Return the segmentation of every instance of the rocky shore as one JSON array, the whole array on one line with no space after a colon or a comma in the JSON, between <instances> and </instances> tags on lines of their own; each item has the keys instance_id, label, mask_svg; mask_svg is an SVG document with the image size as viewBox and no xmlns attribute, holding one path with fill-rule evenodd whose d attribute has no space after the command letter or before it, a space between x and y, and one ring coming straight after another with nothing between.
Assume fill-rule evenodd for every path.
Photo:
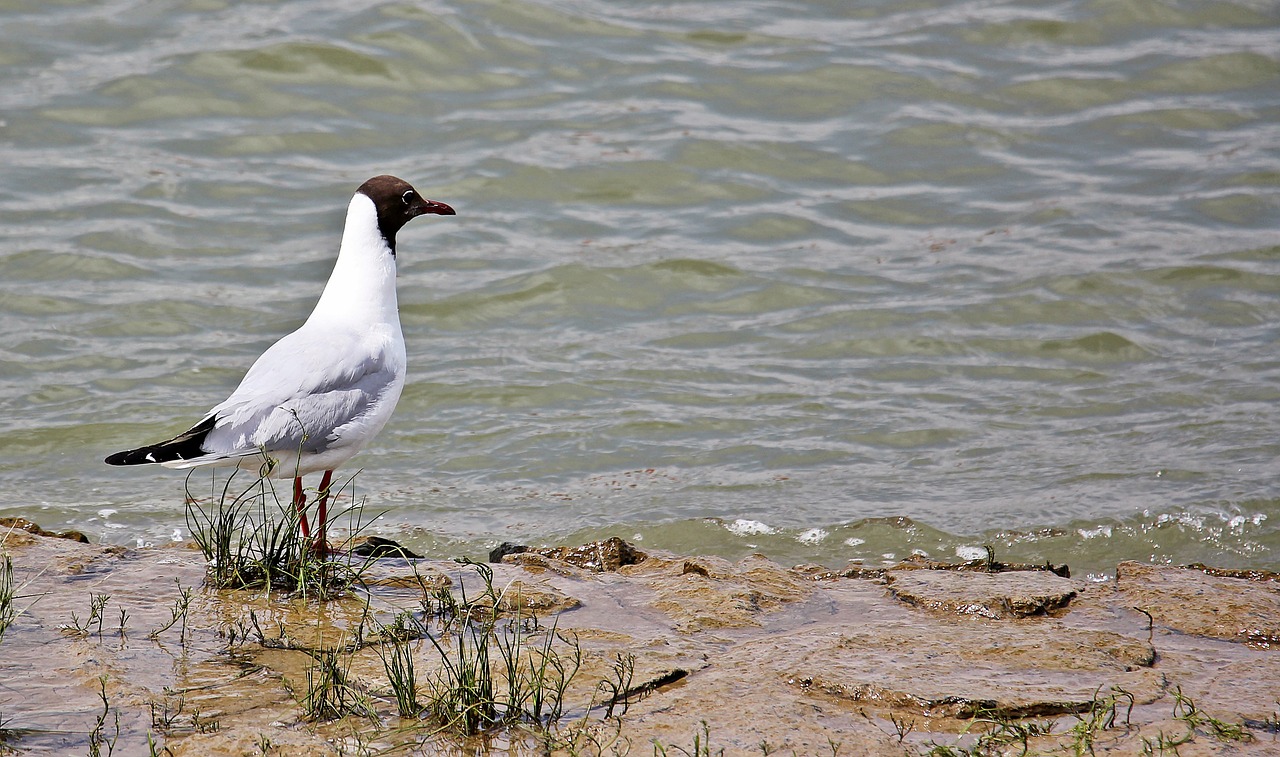
<instances>
[{"instance_id":1,"label":"rocky shore","mask_svg":"<svg viewBox=\"0 0 1280 757\"><path fill-rule=\"evenodd\" d=\"M357 583L337 599L207 588L201 554L183 547L138 549L92 545L13 521L0 528L0 551L12 561L12 617L0 640L0 750L23 754L226 755L446 754L827 755L1095 754L1280 755L1280 575L1122 562L1112 582L1073 580L1065 566L1013 566L990 559L955 566L916 560L887 568L782 567L759 555L734 563L716 558L650 553L616 539L569 549L504 548L489 567L394 556L352 563ZM490 663L513 648L552 690L539 713L467 737L443 722L430 704L477 627L494 634ZM420 705L407 716L389 674L397 649L406 655ZM467 624L477 608L487 608L488 626ZM496 675L499 691L514 676Z\"/></svg>"}]
</instances>

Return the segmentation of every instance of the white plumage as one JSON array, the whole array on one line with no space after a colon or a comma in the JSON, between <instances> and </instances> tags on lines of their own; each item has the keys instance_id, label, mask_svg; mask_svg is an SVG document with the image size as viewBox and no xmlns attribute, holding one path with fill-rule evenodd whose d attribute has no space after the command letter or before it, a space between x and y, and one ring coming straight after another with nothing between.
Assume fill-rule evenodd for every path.
<instances>
[{"instance_id":1,"label":"white plumage","mask_svg":"<svg viewBox=\"0 0 1280 757\"><path fill-rule=\"evenodd\" d=\"M301 496L301 475L325 470L321 496L325 496L331 471L351 458L387 424L397 403L405 381L406 353L399 318L396 291L395 234L409 220L423 214L453 215L450 206L421 198L411 186L396 177L379 176L363 184L349 203L339 255L327 285L309 318L300 328L277 341L255 361L231 396L212 408L192 429L164 442L110 455L105 462L115 465L159 463L176 469L207 465L234 465L253 470L267 469L274 478L295 478L295 501Z\"/></svg>"}]
</instances>

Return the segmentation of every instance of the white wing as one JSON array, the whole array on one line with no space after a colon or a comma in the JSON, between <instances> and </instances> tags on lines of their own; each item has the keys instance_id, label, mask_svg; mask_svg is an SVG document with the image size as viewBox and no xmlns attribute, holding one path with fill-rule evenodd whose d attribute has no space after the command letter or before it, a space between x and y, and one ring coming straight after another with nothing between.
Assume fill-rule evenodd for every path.
<instances>
[{"instance_id":1,"label":"white wing","mask_svg":"<svg viewBox=\"0 0 1280 757\"><path fill-rule=\"evenodd\" d=\"M254 363L231 396L208 412L218 418L202 445L212 459L256 454L260 451L319 453L339 447L362 446L386 422L403 386L405 367L403 348L389 335L308 329L304 326L273 345ZM198 458L188 462L198 464L205 461Z\"/></svg>"}]
</instances>

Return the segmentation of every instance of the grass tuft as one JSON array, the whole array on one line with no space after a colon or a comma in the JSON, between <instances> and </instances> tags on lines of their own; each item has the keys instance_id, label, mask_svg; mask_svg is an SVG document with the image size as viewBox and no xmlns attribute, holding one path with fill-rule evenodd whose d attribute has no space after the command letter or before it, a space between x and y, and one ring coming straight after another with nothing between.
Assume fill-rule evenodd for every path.
<instances>
[{"instance_id":1,"label":"grass tuft","mask_svg":"<svg viewBox=\"0 0 1280 757\"><path fill-rule=\"evenodd\" d=\"M700 729L695 732L691 748L687 749L681 746L671 745L664 745L655 739L652 743L654 757L671 757L676 754L686 757L722 757L725 753L724 748L720 748L713 752L711 742L709 725L704 719L700 724Z\"/></svg>"},{"instance_id":2,"label":"grass tuft","mask_svg":"<svg viewBox=\"0 0 1280 757\"><path fill-rule=\"evenodd\" d=\"M1067 733L1074 755L1094 754L1094 744L1101 733L1120 727L1127 729L1131 726L1131 716L1136 700L1133 694L1119 687L1113 687L1110 694L1099 699L1100 689L1095 692L1088 708L1082 713L1075 716L1077 721Z\"/></svg>"},{"instance_id":3,"label":"grass tuft","mask_svg":"<svg viewBox=\"0 0 1280 757\"><path fill-rule=\"evenodd\" d=\"M612 676L608 679L602 679L597 685L597 691L606 695L605 704L606 710L604 716L605 720L613 717L615 709L618 705L623 705L620 715L625 715L629 708L633 691L632 684L634 677L635 655L631 653L617 652L610 666Z\"/></svg>"},{"instance_id":4,"label":"grass tuft","mask_svg":"<svg viewBox=\"0 0 1280 757\"><path fill-rule=\"evenodd\" d=\"M1192 699L1184 695L1180 686L1175 688L1173 714L1175 719L1185 722L1192 733L1198 730L1204 731L1221 741L1235 741L1240 742L1252 740L1252 736L1242 723L1230 723L1209 715L1200 710Z\"/></svg>"},{"instance_id":5,"label":"grass tuft","mask_svg":"<svg viewBox=\"0 0 1280 757\"><path fill-rule=\"evenodd\" d=\"M120 735L120 716L118 711L113 711L106 690L107 676L103 675L99 677L99 697L103 707L102 712L98 714L94 727L89 735L89 757L100 757L103 748L105 745L107 755L112 755ZM114 714L113 731L109 737L107 734L107 722L109 717Z\"/></svg>"},{"instance_id":6,"label":"grass tuft","mask_svg":"<svg viewBox=\"0 0 1280 757\"><path fill-rule=\"evenodd\" d=\"M11 557L7 553L0 556L0 641L2 641L7 630L17 618L17 611L14 604L16 593L12 561Z\"/></svg>"},{"instance_id":7,"label":"grass tuft","mask_svg":"<svg viewBox=\"0 0 1280 757\"><path fill-rule=\"evenodd\" d=\"M281 499L270 478L260 476L245 486L242 471L236 470L219 486L215 475L210 497L203 501L192 494L188 477L186 496L186 522L195 542L209 564L208 579L214 587L222 589L265 589L292 592L323 599L339 596L358 580L362 566L316 554L309 540L301 536L299 516L290 498ZM361 527L362 503L356 503L338 516L347 515L356 525L355 531ZM331 498L350 486L354 503L354 476L340 486L332 487ZM270 466L264 465L262 470L269 472Z\"/></svg>"},{"instance_id":8,"label":"grass tuft","mask_svg":"<svg viewBox=\"0 0 1280 757\"><path fill-rule=\"evenodd\" d=\"M418 699L417 684L410 638L405 635L403 625L395 628L383 628L383 636L389 639L389 643L378 645L377 651L381 659L397 704L398 714L404 718L415 718L422 712L423 708ZM401 623L404 613L396 617L397 624Z\"/></svg>"},{"instance_id":9,"label":"grass tuft","mask_svg":"<svg viewBox=\"0 0 1280 757\"><path fill-rule=\"evenodd\" d=\"M185 644L187 633L187 620L189 607L192 599L193 588L182 588L180 580L175 578L175 582L178 589L179 595L171 611L171 619L154 630L149 635L150 639L157 640L161 634L180 623L180 643Z\"/></svg>"},{"instance_id":10,"label":"grass tuft","mask_svg":"<svg viewBox=\"0 0 1280 757\"><path fill-rule=\"evenodd\" d=\"M12 559L4 549L4 544L9 534L0 535L0 641L3 641L5 634L17 619L29 610L40 597L35 597L24 608L18 609L15 600L32 597L20 593L33 581L44 573L44 569L21 585L17 585Z\"/></svg>"},{"instance_id":11,"label":"grass tuft","mask_svg":"<svg viewBox=\"0 0 1280 757\"><path fill-rule=\"evenodd\" d=\"M73 610L71 614L71 622L60 625L60 629L67 635L78 638L86 638L95 632L101 637L105 615L105 609L110 600L110 595L104 594L90 593L90 605L88 617L83 622Z\"/></svg>"},{"instance_id":12,"label":"grass tuft","mask_svg":"<svg viewBox=\"0 0 1280 757\"><path fill-rule=\"evenodd\" d=\"M427 629L426 637L439 655L441 667L428 681L428 704L426 709L440 721L444 730L466 738L500 727L526 724L545 731L562 717L565 691L582 663L581 649L576 639L557 632L556 625L540 630L535 617L522 615L519 597L509 605L515 609L507 616L498 609L505 606L504 593L494 589L492 568L485 564L462 560L479 575L483 587L479 597L469 600L464 584L455 598L451 592L437 593L435 609L442 621L442 631L433 634Z\"/></svg>"},{"instance_id":13,"label":"grass tuft","mask_svg":"<svg viewBox=\"0 0 1280 757\"><path fill-rule=\"evenodd\" d=\"M317 650L310 653L312 661L306 672L307 693L300 701L307 719L318 721L336 720L350 714L361 714L376 720L377 715L366 695L353 686L348 675L350 655L340 655L339 650Z\"/></svg>"}]
</instances>

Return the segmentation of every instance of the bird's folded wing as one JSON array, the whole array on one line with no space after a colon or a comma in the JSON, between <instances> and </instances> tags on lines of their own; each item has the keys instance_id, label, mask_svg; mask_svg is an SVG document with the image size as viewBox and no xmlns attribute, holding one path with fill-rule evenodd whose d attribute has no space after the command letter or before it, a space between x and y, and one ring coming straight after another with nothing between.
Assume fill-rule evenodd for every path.
<instances>
[{"instance_id":1,"label":"bird's folded wing","mask_svg":"<svg viewBox=\"0 0 1280 757\"><path fill-rule=\"evenodd\" d=\"M395 400L403 380L403 370L386 350L372 350L356 338L318 340L296 339L303 332L296 332L277 343L257 360L233 394L209 412L218 416L218 422L206 438L204 447L211 455L232 456L251 454L260 450L318 452L343 444L344 433L359 427L362 420L382 402Z\"/></svg>"}]
</instances>

